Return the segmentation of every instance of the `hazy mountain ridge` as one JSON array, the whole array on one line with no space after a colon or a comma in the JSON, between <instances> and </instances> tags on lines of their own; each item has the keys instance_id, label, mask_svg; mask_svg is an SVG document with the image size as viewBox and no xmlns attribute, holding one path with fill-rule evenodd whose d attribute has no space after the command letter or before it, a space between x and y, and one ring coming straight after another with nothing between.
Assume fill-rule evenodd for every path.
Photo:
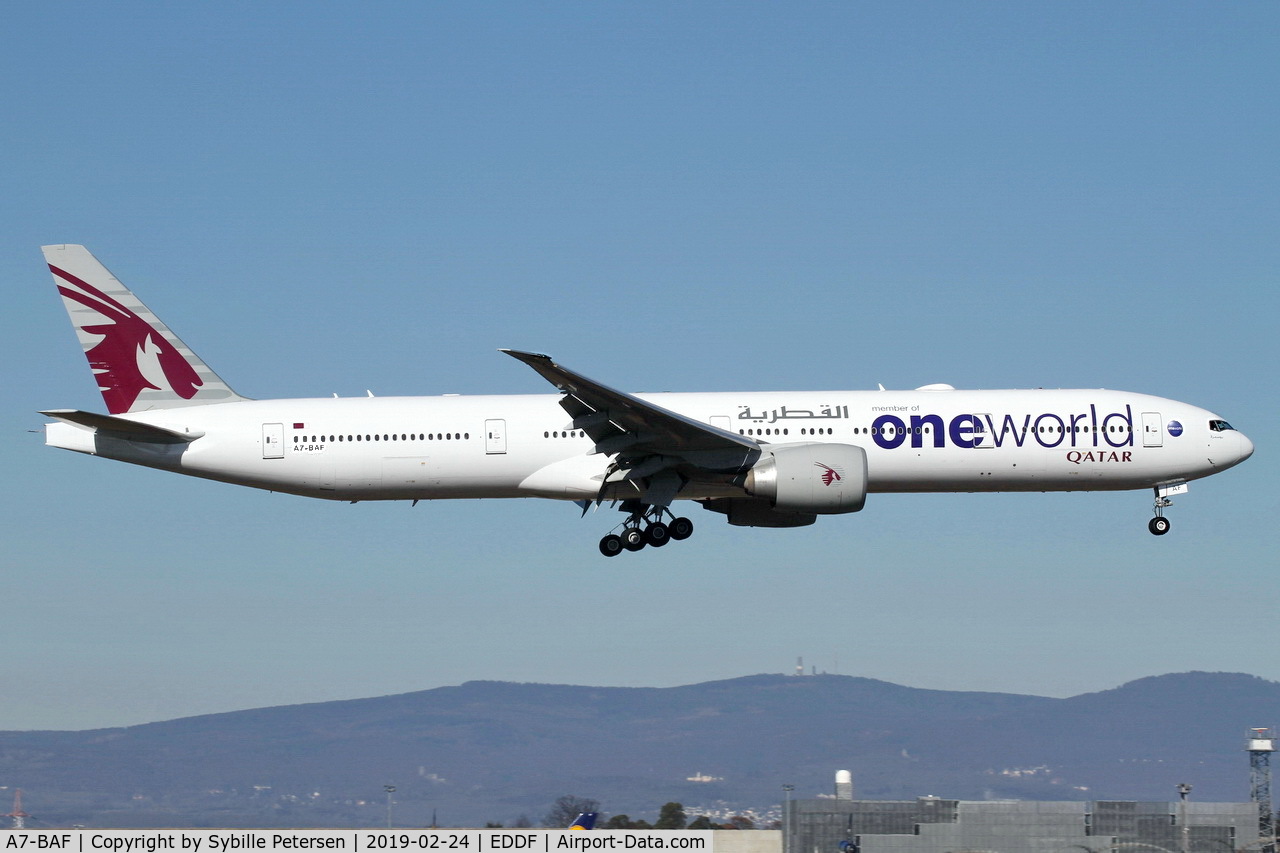
<instances>
[{"instance_id":1,"label":"hazy mountain ridge","mask_svg":"<svg viewBox=\"0 0 1280 853\"><path fill-rule=\"evenodd\" d=\"M796 785L795 797L829 793L835 769L852 769L858 796L901 799L926 794L972 799L990 796L1050 799L1172 799L1176 782L1192 782L1197 800L1244 800L1248 792L1248 768L1243 746L1248 727L1280 722L1280 684L1243 674L1193 672L1143 678L1110 690L1061 699L1012 694L927 690L859 677L759 675L671 688L609 688L482 681L385 697L237 711L127 727L76 732L0 732L0 783L27 790L33 812L43 796L50 822L133 825L155 822L220 825L376 823L385 819L384 783L397 785L397 815L407 823L425 824L435 808L444 822L467 823L540 816L555 797L567 793L598 798L609 812L645 815L672 798L693 806L724 800L740 808L776 805L784 782ZM724 781L687 782L696 771Z\"/></svg>"}]
</instances>

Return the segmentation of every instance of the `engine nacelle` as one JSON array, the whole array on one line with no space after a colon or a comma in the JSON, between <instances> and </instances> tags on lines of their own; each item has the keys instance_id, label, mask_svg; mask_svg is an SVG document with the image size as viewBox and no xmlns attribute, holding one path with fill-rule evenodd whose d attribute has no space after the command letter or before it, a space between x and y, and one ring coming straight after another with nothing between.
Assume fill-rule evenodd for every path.
<instances>
[{"instance_id":1,"label":"engine nacelle","mask_svg":"<svg viewBox=\"0 0 1280 853\"><path fill-rule=\"evenodd\" d=\"M769 446L747 475L744 485L749 494L766 499L778 511L822 514L838 514L860 511L865 505L868 478L867 459L864 448L845 444L806 442L793 444Z\"/></svg>"}]
</instances>

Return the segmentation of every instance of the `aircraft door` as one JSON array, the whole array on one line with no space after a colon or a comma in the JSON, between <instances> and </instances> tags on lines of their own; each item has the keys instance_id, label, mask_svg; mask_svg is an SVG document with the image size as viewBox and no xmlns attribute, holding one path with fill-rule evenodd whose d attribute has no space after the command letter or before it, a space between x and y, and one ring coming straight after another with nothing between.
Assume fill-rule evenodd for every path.
<instances>
[{"instance_id":1,"label":"aircraft door","mask_svg":"<svg viewBox=\"0 0 1280 853\"><path fill-rule=\"evenodd\" d=\"M1162 447L1163 431L1162 416L1158 413L1144 412L1142 416L1143 430L1143 447Z\"/></svg>"},{"instance_id":2,"label":"aircraft door","mask_svg":"<svg viewBox=\"0 0 1280 853\"><path fill-rule=\"evenodd\" d=\"M732 425L729 416L722 416L716 415L709 418L710 424L715 427L732 432Z\"/></svg>"},{"instance_id":3,"label":"aircraft door","mask_svg":"<svg viewBox=\"0 0 1280 853\"><path fill-rule=\"evenodd\" d=\"M485 421L485 447L487 455L503 454L507 452L505 419L491 419Z\"/></svg>"},{"instance_id":4,"label":"aircraft door","mask_svg":"<svg viewBox=\"0 0 1280 853\"><path fill-rule=\"evenodd\" d=\"M973 422L971 438L975 448L986 449L991 449L995 447L994 437L988 429L988 425L994 426L994 418L988 413L972 414Z\"/></svg>"},{"instance_id":5,"label":"aircraft door","mask_svg":"<svg viewBox=\"0 0 1280 853\"><path fill-rule=\"evenodd\" d=\"M284 458L284 428L282 423L262 424L262 453L264 459L273 459Z\"/></svg>"}]
</instances>

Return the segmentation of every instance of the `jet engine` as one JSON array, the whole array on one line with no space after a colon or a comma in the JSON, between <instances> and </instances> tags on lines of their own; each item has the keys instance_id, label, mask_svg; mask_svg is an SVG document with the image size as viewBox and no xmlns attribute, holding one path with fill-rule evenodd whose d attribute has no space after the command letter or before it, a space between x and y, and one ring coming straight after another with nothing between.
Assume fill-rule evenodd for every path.
<instances>
[{"instance_id":1,"label":"jet engine","mask_svg":"<svg viewBox=\"0 0 1280 853\"><path fill-rule=\"evenodd\" d=\"M833 443L806 442L782 445L769 445L746 476L744 487L749 494L767 500L775 511L792 513L833 514L857 512L864 507L867 490L868 474L866 453L862 447Z\"/></svg>"}]
</instances>

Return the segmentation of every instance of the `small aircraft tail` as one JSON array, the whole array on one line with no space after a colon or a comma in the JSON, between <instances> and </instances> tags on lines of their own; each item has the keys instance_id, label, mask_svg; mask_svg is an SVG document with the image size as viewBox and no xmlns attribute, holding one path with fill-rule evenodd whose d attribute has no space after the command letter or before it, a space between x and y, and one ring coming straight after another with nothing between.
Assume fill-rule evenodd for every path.
<instances>
[{"instance_id":1,"label":"small aircraft tail","mask_svg":"<svg viewBox=\"0 0 1280 853\"><path fill-rule=\"evenodd\" d=\"M571 830L589 830L593 829L598 815L595 811L587 813L580 813L568 828Z\"/></svg>"},{"instance_id":2,"label":"small aircraft tail","mask_svg":"<svg viewBox=\"0 0 1280 853\"><path fill-rule=\"evenodd\" d=\"M54 245L41 247L108 409L112 415L158 409L238 400L242 399L82 245Z\"/></svg>"}]
</instances>

